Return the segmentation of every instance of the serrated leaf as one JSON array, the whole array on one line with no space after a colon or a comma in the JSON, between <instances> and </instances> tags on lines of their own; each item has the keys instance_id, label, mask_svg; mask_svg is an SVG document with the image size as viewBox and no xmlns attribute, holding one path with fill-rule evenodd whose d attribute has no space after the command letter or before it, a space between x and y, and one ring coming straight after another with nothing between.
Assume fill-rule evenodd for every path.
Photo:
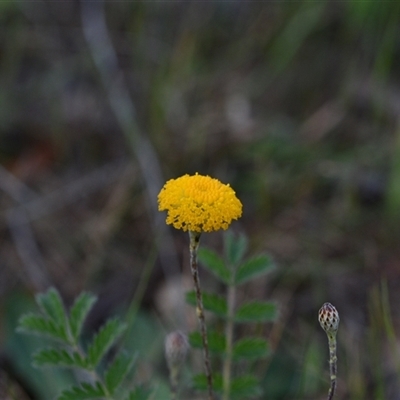
<instances>
[{"instance_id":1,"label":"serrated leaf","mask_svg":"<svg viewBox=\"0 0 400 400\"><path fill-rule=\"evenodd\" d=\"M119 386L123 381L131 369L135 361L136 358L124 351L121 351L114 359L112 363L109 366L104 376L105 383L108 390L112 395Z\"/></svg>"},{"instance_id":2,"label":"serrated leaf","mask_svg":"<svg viewBox=\"0 0 400 400\"><path fill-rule=\"evenodd\" d=\"M104 399L106 394L103 388L99 382L97 382L93 385L85 382L78 387L73 387L67 390L64 390L58 399L59 400L73 400Z\"/></svg>"},{"instance_id":3,"label":"serrated leaf","mask_svg":"<svg viewBox=\"0 0 400 400\"><path fill-rule=\"evenodd\" d=\"M56 323L61 326L66 326L66 315L64 306L60 295L58 291L54 288L50 288L47 292L38 294L36 297L36 301L45 315Z\"/></svg>"},{"instance_id":4,"label":"serrated leaf","mask_svg":"<svg viewBox=\"0 0 400 400\"><path fill-rule=\"evenodd\" d=\"M74 367L86 369L87 363L85 359L82 355L75 351L71 352L66 351L65 349L47 348L48 349L43 349L36 353L33 357L34 364L41 367L46 366L51 366L66 367L70 368Z\"/></svg>"},{"instance_id":5,"label":"serrated leaf","mask_svg":"<svg viewBox=\"0 0 400 400\"><path fill-rule=\"evenodd\" d=\"M277 308L275 304L271 302L261 302L256 301L247 303L242 306L236 311L235 318L235 322L259 322L272 321L276 319L277 313Z\"/></svg>"},{"instance_id":6,"label":"serrated leaf","mask_svg":"<svg viewBox=\"0 0 400 400\"><path fill-rule=\"evenodd\" d=\"M223 260L219 256L218 254L213 251L209 249L204 248L200 248L198 252L198 257L201 263L219 279L226 284L229 284L231 279L231 273L226 266Z\"/></svg>"},{"instance_id":7,"label":"serrated leaf","mask_svg":"<svg viewBox=\"0 0 400 400\"><path fill-rule=\"evenodd\" d=\"M149 399L151 394L151 390L143 387L136 387L135 389L131 391L126 399L127 400L147 400Z\"/></svg>"},{"instance_id":8,"label":"serrated leaf","mask_svg":"<svg viewBox=\"0 0 400 400\"><path fill-rule=\"evenodd\" d=\"M258 397L262 395L262 391L258 381L253 375L244 375L233 379L231 386L231 397L235 399L250 399L248 398Z\"/></svg>"},{"instance_id":9,"label":"serrated leaf","mask_svg":"<svg viewBox=\"0 0 400 400\"><path fill-rule=\"evenodd\" d=\"M235 284L238 285L242 284L254 278L267 273L267 272L271 271L273 267L273 263L270 257L266 255L261 255L250 259L240 266L237 271L235 278Z\"/></svg>"},{"instance_id":10,"label":"serrated leaf","mask_svg":"<svg viewBox=\"0 0 400 400\"><path fill-rule=\"evenodd\" d=\"M269 345L268 341L262 338L245 338L238 341L234 344L233 351L233 359L258 359L266 357L269 353Z\"/></svg>"},{"instance_id":11,"label":"serrated leaf","mask_svg":"<svg viewBox=\"0 0 400 400\"><path fill-rule=\"evenodd\" d=\"M83 324L87 316L97 299L96 297L84 291L75 301L73 305L70 310L70 325L71 333L74 339L75 343L78 341L78 338L82 330Z\"/></svg>"},{"instance_id":12,"label":"serrated leaf","mask_svg":"<svg viewBox=\"0 0 400 400\"><path fill-rule=\"evenodd\" d=\"M235 266L241 262L247 250L248 242L246 236L241 234L237 237L230 231L226 231L224 235L224 251L225 257L229 264L235 267Z\"/></svg>"},{"instance_id":13,"label":"serrated leaf","mask_svg":"<svg viewBox=\"0 0 400 400\"><path fill-rule=\"evenodd\" d=\"M225 336L215 331L209 330L208 333L208 340L209 348L210 352L218 354L222 354L225 352L226 344L226 340ZM203 348L201 333L196 331L189 334L189 342L192 347L197 348Z\"/></svg>"},{"instance_id":14,"label":"serrated leaf","mask_svg":"<svg viewBox=\"0 0 400 400\"><path fill-rule=\"evenodd\" d=\"M65 334L64 328L59 326L52 320L46 318L37 314L29 313L22 316L19 321L17 331L21 332L33 334L41 336L47 336L52 338L58 340L65 342L67 341Z\"/></svg>"},{"instance_id":15,"label":"serrated leaf","mask_svg":"<svg viewBox=\"0 0 400 400\"><path fill-rule=\"evenodd\" d=\"M193 377L193 385L195 389L199 391L203 391L207 390L207 378L205 374L198 374ZM220 393L222 392L223 387L223 383L221 374L215 373L213 373L213 388L215 392Z\"/></svg>"},{"instance_id":16,"label":"serrated leaf","mask_svg":"<svg viewBox=\"0 0 400 400\"><path fill-rule=\"evenodd\" d=\"M118 339L126 328L126 325L117 318L109 319L105 324L94 337L92 342L88 349L88 360L89 364L94 368L96 367L102 358L111 347Z\"/></svg>"},{"instance_id":17,"label":"serrated leaf","mask_svg":"<svg viewBox=\"0 0 400 400\"><path fill-rule=\"evenodd\" d=\"M204 292L202 294L203 305L205 310L210 311L221 317L226 317L227 311L227 304L225 299L218 295ZM186 292L186 300L190 305L196 306L196 295L194 291Z\"/></svg>"}]
</instances>

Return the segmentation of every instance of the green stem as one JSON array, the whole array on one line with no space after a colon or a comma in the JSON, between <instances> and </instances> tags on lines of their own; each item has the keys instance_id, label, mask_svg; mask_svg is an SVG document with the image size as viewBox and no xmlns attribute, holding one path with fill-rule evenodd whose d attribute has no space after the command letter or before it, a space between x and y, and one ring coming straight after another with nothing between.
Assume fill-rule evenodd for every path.
<instances>
[{"instance_id":1,"label":"green stem","mask_svg":"<svg viewBox=\"0 0 400 400\"><path fill-rule=\"evenodd\" d=\"M208 391L208 400L214 400L213 391L213 383L211 367L209 355L209 350L207 332L207 327L206 327L200 282L198 271L197 254L201 233L197 232L189 231L190 243L190 261L191 269L196 295L196 312L200 326L203 348L203 354Z\"/></svg>"},{"instance_id":2,"label":"green stem","mask_svg":"<svg viewBox=\"0 0 400 400\"><path fill-rule=\"evenodd\" d=\"M231 285L228 286L227 303L228 310L227 311L227 321L225 330L226 342L226 348L225 350L226 354L223 366L223 400L229 400L230 396L231 379L232 359L233 337L233 329L234 325L233 322L235 302L236 292L235 286Z\"/></svg>"},{"instance_id":3,"label":"green stem","mask_svg":"<svg viewBox=\"0 0 400 400\"><path fill-rule=\"evenodd\" d=\"M178 389L178 375L179 369L177 368L171 368L170 373L170 377L169 375L170 381L170 386L171 396L171 400L176 400L178 399L177 395Z\"/></svg>"},{"instance_id":4,"label":"green stem","mask_svg":"<svg viewBox=\"0 0 400 400\"><path fill-rule=\"evenodd\" d=\"M330 378L331 384L328 395L328 400L332 400L333 397L336 389L337 371L337 363L336 346L337 348L336 341L336 333L328 333L327 336L328 336L329 350L330 357L329 361L330 369Z\"/></svg>"}]
</instances>

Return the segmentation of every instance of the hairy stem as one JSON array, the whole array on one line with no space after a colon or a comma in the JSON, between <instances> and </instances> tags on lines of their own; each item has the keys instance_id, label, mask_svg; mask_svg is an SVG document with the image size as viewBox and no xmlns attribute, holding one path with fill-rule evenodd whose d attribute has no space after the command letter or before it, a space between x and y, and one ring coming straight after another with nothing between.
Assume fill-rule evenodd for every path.
<instances>
[{"instance_id":1,"label":"hairy stem","mask_svg":"<svg viewBox=\"0 0 400 400\"><path fill-rule=\"evenodd\" d=\"M328 400L332 400L336 389L337 371L337 363L336 346L337 348L336 341L336 333L329 333L328 335L327 333L329 346L329 351L330 359L329 357L330 373L330 379L331 383L328 395Z\"/></svg>"},{"instance_id":2,"label":"hairy stem","mask_svg":"<svg viewBox=\"0 0 400 400\"><path fill-rule=\"evenodd\" d=\"M206 327L200 282L198 271L197 254L201 233L197 232L189 231L190 243L190 261L191 269L196 295L196 312L200 326L203 348L203 352L205 371L207 381L208 393L208 400L214 400L213 391L213 383L211 367L209 355L209 350L207 334L207 327Z\"/></svg>"},{"instance_id":3,"label":"hairy stem","mask_svg":"<svg viewBox=\"0 0 400 400\"><path fill-rule=\"evenodd\" d=\"M176 400L178 399L177 395L178 389L178 368L171 368L169 378L170 382L171 400Z\"/></svg>"},{"instance_id":4,"label":"hairy stem","mask_svg":"<svg viewBox=\"0 0 400 400\"><path fill-rule=\"evenodd\" d=\"M223 400L229 400L230 396L231 379L232 357L233 335L233 322L235 302L236 292L235 286L231 285L229 287L228 285L227 304L228 308L227 313L227 321L225 330L226 342L226 355L223 366Z\"/></svg>"}]
</instances>

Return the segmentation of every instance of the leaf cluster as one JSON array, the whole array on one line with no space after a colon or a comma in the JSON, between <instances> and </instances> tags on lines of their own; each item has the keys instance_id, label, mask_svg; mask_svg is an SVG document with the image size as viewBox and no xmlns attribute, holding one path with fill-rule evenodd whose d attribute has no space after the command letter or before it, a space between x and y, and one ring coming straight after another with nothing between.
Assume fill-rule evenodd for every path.
<instances>
[{"instance_id":1,"label":"leaf cluster","mask_svg":"<svg viewBox=\"0 0 400 400\"><path fill-rule=\"evenodd\" d=\"M123 382L134 365L135 358L121 349L104 368L103 364L110 349L114 347L126 329L126 325L117 318L109 319L92 338L85 348L81 345L82 328L87 317L97 299L94 295L84 292L79 295L68 312L64 306L59 292L51 287L46 293L36 295L36 300L41 312L24 314L19 320L18 331L28 334L44 336L52 340L54 344L38 350L33 356L34 365L38 367L58 367L85 370L91 378L90 381L82 381L77 385L63 391L57 400L114 399L116 395L122 398L119 393ZM141 400L146 398L142 389L136 389L124 394L124 400Z\"/></svg>"},{"instance_id":2,"label":"leaf cluster","mask_svg":"<svg viewBox=\"0 0 400 400\"><path fill-rule=\"evenodd\" d=\"M224 256L222 257L212 249L200 248L198 252L199 261L223 284L228 288L233 289L260 277L272 271L274 267L271 257L266 254L261 254L251 257L245 257L248 247L247 238L243 235L235 236L228 231L224 237ZM203 292L203 305L205 309L220 318L226 323L230 322L235 324L254 323L262 323L274 321L277 316L277 307L275 303L270 301L248 301L235 307L233 313L229 311L228 301L225 297L213 293ZM244 337L234 341L232 349L228 349L225 333L214 329L208 329L208 340L210 352L223 359L230 353L233 362L237 364L245 362L250 365L256 361L269 355L270 349L268 340L263 337ZM232 399L238 398L248 398L259 396L261 392L259 383L253 375L243 374L238 374L230 382L230 392ZM192 347L202 348L202 341L200 332L192 332L189 337ZM194 378L195 389L202 390L206 389L206 377L201 374ZM223 392L222 375L214 374L214 387L217 392ZM191 305L196 306L196 294L192 291L187 293L186 300Z\"/></svg>"}]
</instances>

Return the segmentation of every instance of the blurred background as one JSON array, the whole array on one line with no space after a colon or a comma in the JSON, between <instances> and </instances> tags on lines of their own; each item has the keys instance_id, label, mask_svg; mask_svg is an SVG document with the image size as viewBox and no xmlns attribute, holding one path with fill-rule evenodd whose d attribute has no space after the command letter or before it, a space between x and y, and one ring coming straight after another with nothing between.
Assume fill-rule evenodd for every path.
<instances>
[{"instance_id":1,"label":"blurred background","mask_svg":"<svg viewBox=\"0 0 400 400\"><path fill-rule=\"evenodd\" d=\"M156 196L167 179L197 172L210 175L232 185L244 206L244 215L231 229L248 235L251 251L271 253L277 266L273 274L243 289L242 298L274 299L280 306L279 320L263 328L271 341L272 355L257 369L268 399L325 399L329 384L327 340L317 321L317 311L326 300L334 304L340 313L338 399L400 399L399 309L400 295L400 2L351 0L345 1L128 1L90 2L41 0L33 2L1 1L0 11L0 399L51 399L70 381L68 375L49 370L40 371L30 367L30 355L39 341L14 332L20 313L34 309L34 294L51 286L59 288L67 306L82 289L98 294L99 300L88 321L87 332L95 330L107 317L127 310L136 317L126 345L141 355L138 376L166 387L167 377L162 346L164 334L180 326L174 319L177 297L188 276L188 236L165 225L165 215L157 211ZM203 235L202 244L220 250L222 245L222 232ZM205 285L214 281L202 271Z\"/></svg>"}]
</instances>

